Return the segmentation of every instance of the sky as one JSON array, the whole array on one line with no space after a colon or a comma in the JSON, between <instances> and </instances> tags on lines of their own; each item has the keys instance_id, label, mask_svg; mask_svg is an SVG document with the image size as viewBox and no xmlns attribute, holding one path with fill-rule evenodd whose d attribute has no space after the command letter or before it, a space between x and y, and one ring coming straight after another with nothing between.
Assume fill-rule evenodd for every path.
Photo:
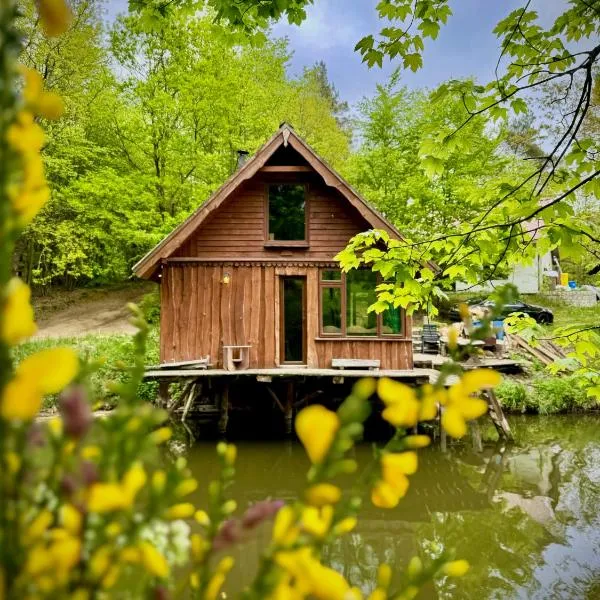
<instances>
[{"instance_id":1,"label":"sky","mask_svg":"<svg viewBox=\"0 0 600 600\"><path fill-rule=\"evenodd\" d=\"M314 5L308 8L308 18L299 27L282 22L273 25L273 36L288 38L292 55L289 74L298 75L304 68L322 59L326 64L330 79L338 90L342 99L354 104L364 97L372 95L378 83L385 83L399 63L384 63L383 68L374 67L370 69L362 63L360 55L353 50L356 43L364 35L377 32L382 26L375 8L379 0L315 0ZM493 32L495 24L513 10L525 4L524 0L451 0L453 14L435 42L428 38L425 42L424 67L416 73L403 71L402 82L412 88L433 87L447 79L473 76L483 82L491 79L499 53L499 43ZM531 8L537 10L543 25L551 23L567 6L567 0L533 0ZM127 0L106 0L108 18L112 19L118 13L126 10Z\"/></svg>"}]
</instances>

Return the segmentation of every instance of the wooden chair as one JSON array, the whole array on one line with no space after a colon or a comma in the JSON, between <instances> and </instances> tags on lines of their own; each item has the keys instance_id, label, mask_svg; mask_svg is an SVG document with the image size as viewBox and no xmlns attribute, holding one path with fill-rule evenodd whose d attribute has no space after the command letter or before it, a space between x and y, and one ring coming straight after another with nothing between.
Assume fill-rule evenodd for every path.
<instances>
[{"instance_id":1,"label":"wooden chair","mask_svg":"<svg viewBox=\"0 0 600 600\"><path fill-rule=\"evenodd\" d=\"M422 352L424 353L441 354L441 337L438 324L423 324L421 334Z\"/></svg>"}]
</instances>

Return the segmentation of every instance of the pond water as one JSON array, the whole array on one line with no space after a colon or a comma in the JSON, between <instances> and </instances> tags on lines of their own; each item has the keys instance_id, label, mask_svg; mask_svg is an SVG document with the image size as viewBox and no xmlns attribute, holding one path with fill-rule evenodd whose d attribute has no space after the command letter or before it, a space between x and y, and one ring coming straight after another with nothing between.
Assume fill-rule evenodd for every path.
<instances>
[{"instance_id":1,"label":"pond water","mask_svg":"<svg viewBox=\"0 0 600 600\"><path fill-rule=\"evenodd\" d=\"M474 453L467 443L454 446L445 454L435 447L421 451L419 472L411 478L410 492L395 510L381 510L366 502L357 529L326 549L325 561L346 575L351 583L369 592L379 564L385 561L401 570L414 554L426 555L443 548L455 550L456 556L469 560L471 571L461 580L446 580L423 591L420 598L501 599L517 598L548 599L600 598L600 417L573 415L556 417L512 417L511 422L517 440L515 445L486 445L483 453ZM308 464L304 451L297 442L238 442L237 481L231 492L241 508L266 497L292 500L303 487ZM233 572L230 592L234 592L250 579L258 564L260 551L268 539L269 531L267 526L235 549L237 563ZM205 483L217 472L213 443L196 444L189 452L189 461L198 479ZM366 443L355 450L358 462L367 465L372 451Z\"/></svg>"}]
</instances>

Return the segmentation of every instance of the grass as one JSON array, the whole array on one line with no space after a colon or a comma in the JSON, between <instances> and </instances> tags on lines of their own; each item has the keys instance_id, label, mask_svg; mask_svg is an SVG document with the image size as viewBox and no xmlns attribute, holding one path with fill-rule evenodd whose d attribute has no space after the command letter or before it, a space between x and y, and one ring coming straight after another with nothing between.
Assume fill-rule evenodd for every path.
<instances>
[{"instance_id":1,"label":"grass","mask_svg":"<svg viewBox=\"0 0 600 600\"><path fill-rule=\"evenodd\" d=\"M21 344L13 349L13 357L16 363L30 355L40 350L62 346L66 346L74 348L85 363L96 364L87 381L90 393L95 405L110 407L115 405L117 398L107 387L108 382L122 380L124 376L122 369L131 359L133 351L132 336L120 334L104 335L96 334L77 337L36 339ZM149 334L145 360L147 365L158 363L158 328L152 328ZM141 385L139 390L140 398L150 401L156 399L156 383L146 382ZM56 405L57 396L48 396L45 402L44 408L51 409Z\"/></svg>"},{"instance_id":2,"label":"grass","mask_svg":"<svg viewBox=\"0 0 600 600\"><path fill-rule=\"evenodd\" d=\"M555 318L553 324L548 327L552 331L558 328L575 324L581 324L584 326L600 325L600 302L592 307L580 307L569 305L559 301L549 299L543 296L537 295L531 295L529 296L524 296L524 301L533 304L546 307L552 310Z\"/></svg>"}]
</instances>

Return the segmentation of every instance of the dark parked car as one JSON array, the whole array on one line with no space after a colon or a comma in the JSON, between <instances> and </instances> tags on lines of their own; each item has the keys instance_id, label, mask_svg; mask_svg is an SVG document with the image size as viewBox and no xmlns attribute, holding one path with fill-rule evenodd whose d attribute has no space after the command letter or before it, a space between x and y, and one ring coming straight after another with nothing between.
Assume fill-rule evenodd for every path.
<instances>
[{"instance_id":1,"label":"dark parked car","mask_svg":"<svg viewBox=\"0 0 600 600\"><path fill-rule=\"evenodd\" d=\"M553 312L549 309L525 303L520 301L516 301L503 307L502 313L502 317L505 317L512 313L519 312L524 313L535 319L537 323L544 324L548 324L553 323L554 319ZM455 306L446 311L440 311L440 315L447 318L451 321L460 321L461 319L458 308ZM487 308L491 309L494 305L493 301L489 300L468 302L470 310L480 308L485 309Z\"/></svg>"}]
</instances>

